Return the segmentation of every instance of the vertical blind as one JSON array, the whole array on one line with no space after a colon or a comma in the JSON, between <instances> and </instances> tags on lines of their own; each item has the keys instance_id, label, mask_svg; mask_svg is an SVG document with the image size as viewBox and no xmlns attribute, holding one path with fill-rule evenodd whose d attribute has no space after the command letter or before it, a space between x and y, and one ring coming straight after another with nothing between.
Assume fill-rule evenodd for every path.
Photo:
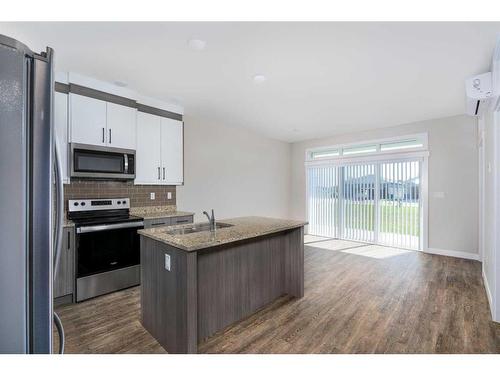
<instances>
[{"instance_id":1,"label":"vertical blind","mask_svg":"<svg viewBox=\"0 0 500 375\"><path fill-rule=\"evenodd\" d=\"M343 224L343 238L368 242L375 242L375 230L374 226L375 222L375 212L374 208L375 200L375 165L372 164L368 165L351 165L343 167L344 178L343 181Z\"/></svg>"},{"instance_id":2,"label":"vertical blind","mask_svg":"<svg viewBox=\"0 0 500 375\"><path fill-rule=\"evenodd\" d=\"M338 226L339 214L338 210L339 202L339 168L332 166L314 167L308 169L309 219L310 226L314 228L314 234L321 236L332 237L339 237Z\"/></svg>"},{"instance_id":3,"label":"vertical blind","mask_svg":"<svg viewBox=\"0 0 500 375\"><path fill-rule=\"evenodd\" d=\"M314 235L374 243L413 249L420 249L421 208L420 199L420 160L397 161L343 165L343 166L330 165L312 166L307 169L307 184L309 223L309 233Z\"/></svg>"}]
</instances>

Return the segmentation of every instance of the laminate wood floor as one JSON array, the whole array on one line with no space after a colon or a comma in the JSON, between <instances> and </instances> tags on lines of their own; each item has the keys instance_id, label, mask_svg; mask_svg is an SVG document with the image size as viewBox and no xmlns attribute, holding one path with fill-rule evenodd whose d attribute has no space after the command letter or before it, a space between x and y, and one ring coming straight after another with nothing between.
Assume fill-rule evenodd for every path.
<instances>
[{"instance_id":1,"label":"laminate wood floor","mask_svg":"<svg viewBox=\"0 0 500 375\"><path fill-rule=\"evenodd\" d=\"M199 344L199 353L500 353L500 327L491 321L479 262L359 243L308 237L305 249L305 297L297 300L285 296L246 319L234 324ZM63 306L57 309L66 330L66 353L166 353L141 325L139 288L132 288L74 305Z\"/></svg>"}]
</instances>

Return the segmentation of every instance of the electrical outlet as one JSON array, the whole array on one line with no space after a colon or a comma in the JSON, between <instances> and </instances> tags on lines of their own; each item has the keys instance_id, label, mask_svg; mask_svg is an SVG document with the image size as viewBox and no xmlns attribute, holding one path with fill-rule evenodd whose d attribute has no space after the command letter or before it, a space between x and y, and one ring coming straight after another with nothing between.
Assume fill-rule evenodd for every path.
<instances>
[{"instance_id":1,"label":"electrical outlet","mask_svg":"<svg viewBox=\"0 0 500 375\"><path fill-rule=\"evenodd\" d=\"M150 194L150 200L155 200L155 194L156 193L152 192Z\"/></svg>"},{"instance_id":2,"label":"electrical outlet","mask_svg":"<svg viewBox=\"0 0 500 375\"><path fill-rule=\"evenodd\" d=\"M171 259L169 254L165 254L165 268L168 272L169 271L171 270Z\"/></svg>"},{"instance_id":3,"label":"electrical outlet","mask_svg":"<svg viewBox=\"0 0 500 375\"><path fill-rule=\"evenodd\" d=\"M167 192L167 199L170 199L168 200L172 199L172 193L171 192Z\"/></svg>"}]
</instances>

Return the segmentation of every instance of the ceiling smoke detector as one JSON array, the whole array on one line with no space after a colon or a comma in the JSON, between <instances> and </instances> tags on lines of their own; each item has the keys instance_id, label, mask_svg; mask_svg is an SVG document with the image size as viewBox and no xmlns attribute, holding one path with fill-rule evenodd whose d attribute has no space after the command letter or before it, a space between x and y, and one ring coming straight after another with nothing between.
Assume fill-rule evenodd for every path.
<instances>
[{"instance_id":1,"label":"ceiling smoke detector","mask_svg":"<svg viewBox=\"0 0 500 375\"><path fill-rule=\"evenodd\" d=\"M188 42L189 47L194 50L200 51L206 48L206 41L199 39L190 39Z\"/></svg>"},{"instance_id":2,"label":"ceiling smoke detector","mask_svg":"<svg viewBox=\"0 0 500 375\"><path fill-rule=\"evenodd\" d=\"M267 81L267 77L263 75L259 74L253 77L254 82L258 84L265 83L263 82Z\"/></svg>"}]
</instances>

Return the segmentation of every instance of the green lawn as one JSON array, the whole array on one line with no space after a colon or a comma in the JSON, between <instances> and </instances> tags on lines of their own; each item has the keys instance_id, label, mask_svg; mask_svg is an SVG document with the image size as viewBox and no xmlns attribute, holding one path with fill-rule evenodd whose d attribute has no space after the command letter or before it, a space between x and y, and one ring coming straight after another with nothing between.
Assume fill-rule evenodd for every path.
<instances>
[{"instance_id":1,"label":"green lawn","mask_svg":"<svg viewBox=\"0 0 500 375\"><path fill-rule=\"evenodd\" d=\"M394 204L391 202L380 201L380 231L385 232L401 234L407 234L415 236L419 236L420 225L419 224L419 206L416 204ZM375 207L373 202L358 203L354 202L346 202L345 208L346 216L345 224L346 228L359 229L374 230L375 221L374 214Z\"/></svg>"},{"instance_id":2,"label":"green lawn","mask_svg":"<svg viewBox=\"0 0 500 375\"><path fill-rule=\"evenodd\" d=\"M380 231L388 233L406 234L414 236L419 236L420 232L419 213L419 207L417 203L399 204L380 200ZM373 201L369 202L355 202L345 201L345 218L344 226L348 229L363 229L373 231L375 223L374 212L375 209ZM337 207L337 202L334 206L335 213Z\"/></svg>"}]
</instances>

